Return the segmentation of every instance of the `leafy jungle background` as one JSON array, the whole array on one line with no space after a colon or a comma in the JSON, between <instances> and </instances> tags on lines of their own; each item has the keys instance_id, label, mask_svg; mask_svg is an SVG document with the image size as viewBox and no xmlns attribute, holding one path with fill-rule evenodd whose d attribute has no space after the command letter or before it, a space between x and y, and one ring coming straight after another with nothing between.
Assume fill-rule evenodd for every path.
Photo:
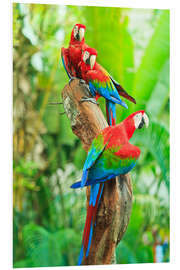
<instances>
[{"instance_id":1,"label":"leafy jungle background","mask_svg":"<svg viewBox=\"0 0 180 270\"><path fill-rule=\"evenodd\" d=\"M127 231L116 250L116 263L137 263L161 261L169 261L169 10L155 10L96 7L66 6L31 4L15 4L13 8L13 118L14 123L13 138L14 149L13 154L14 161L13 200L13 259L14 267L21 267L71 265L76 265L80 247L86 212L85 190L70 190L70 185L81 176L81 171L86 155L78 138L72 133L69 121L65 115L59 115L63 110L62 105L54 106L47 105L52 101L56 102L61 100L61 92L68 80L60 59L60 48L68 45L72 26L76 23L84 23L87 27L85 38L87 43L98 50L98 60L126 89L138 101L136 106L127 102L129 111L117 106L119 122L126 117L129 113L139 109L145 109L150 118L150 127L146 130L136 132L132 142L141 147L142 153L137 166L132 172L134 198L131 218ZM102 110L104 101L100 100Z\"/></svg>"}]
</instances>

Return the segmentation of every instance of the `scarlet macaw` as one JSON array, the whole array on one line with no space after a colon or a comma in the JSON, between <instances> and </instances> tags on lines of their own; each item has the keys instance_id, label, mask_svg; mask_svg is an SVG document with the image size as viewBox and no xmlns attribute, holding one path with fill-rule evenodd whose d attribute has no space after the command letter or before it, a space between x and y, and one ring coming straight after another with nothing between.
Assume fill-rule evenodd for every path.
<instances>
[{"instance_id":1,"label":"scarlet macaw","mask_svg":"<svg viewBox=\"0 0 180 270\"><path fill-rule=\"evenodd\" d=\"M85 44L84 37L86 27L82 24L76 24L73 28L72 30L70 42L68 48L61 48L61 54L63 65L66 71L68 76L71 80L72 77L82 78L81 77L79 70L79 66L78 65L81 60L81 56L83 52L88 46L89 45Z\"/></svg>"},{"instance_id":2,"label":"scarlet macaw","mask_svg":"<svg viewBox=\"0 0 180 270\"><path fill-rule=\"evenodd\" d=\"M129 143L130 138L133 136L135 130L143 127L144 125L148 128L149 120L147 115L143 110L133 113L129 116L123 121L119 124L114 126L110 126L102 130L94 139L90 148L83 168L83 172L82 176L81 181L74 183L70 188L77 188L87 186L91 186L91 190L89 204L87 211L86 221L83 234L82 243L78 264L79 266L82 262L83 258L88 256L91 244L92 237L95 220L98 204L100 200L102 192L102 186L104 182L112 179L119 175L128 173L136 164L141 152L139 148Z\"/></svg>"},{"instance_id":3,"label":"scarlet macaw","mask_svg":"<svg viewBox=\"0 0 180 270\"><path fill-rule=\"evenodd\" d=\"M82 55L87 48L87 52L84 56L85 58L88 53L90 53L91 53L90 58L93 59L94 56L91 48L89 52L88 51L89 46L85 43L84 37L86 26L82 24L76 24L73 28L71 35L70 43L68 48L61 48L61 54L63 65L66 71L68 76L71 82L71 80L76 77L76 78L83 79L82 76L83 77L81 73L82 72L80 63L82 63ZM109 78L113 88L116 88L119 94L118 96L118 100L120 95L135 103L136 103L135 99L129 95L127 93L107 72L107 71L97 63L96 64L97 68L101 70L99 73L105 74L102 77L102 82L104 81L103 80L108 83L108 86L111 86L109 82ZM112 120L108 118L108 123L111 124L115 124L115 114L116 114L114 105L106 99L106 106L107 114L108 116L108 112L114 116L111 116ZM85 98L81 100L84 101L90 101L94 103L97 103L91 98ZM88 64L88 58L87 61L87 68L91 69L90 68L90 62ZM121 105L127 107L125 103L123 101ZM100 95L96 94L96 100ZM94 50L96 57L97 53L97 52ZM92 64L93 60L91 60ZM116 97L117 99L117 94Z\"/></svg>"},{"instance_id":4,"label":"scarlet macaw","mask_svg":"<svg viewBox=\"0 0 180 270\"><path fill-rule=\"evenodd\" d=\"M81 77L89 86L90 91L92 95L96 98L96 100L101 96L103 96L106 100L106 105L107 117L109 125L115 125L116 117L116 115L115 104L119 104L127 108L127 105L121 100L120 96L122 96L134 103L136 103L135 99L128 94L112 77L101 65L96 62L97 51L95 49L91 48L86 48L83 53L81 58L81 62L79 64L80 69ZM87 98L83 100L88 100Z\"/></svg>"}]
</instances>

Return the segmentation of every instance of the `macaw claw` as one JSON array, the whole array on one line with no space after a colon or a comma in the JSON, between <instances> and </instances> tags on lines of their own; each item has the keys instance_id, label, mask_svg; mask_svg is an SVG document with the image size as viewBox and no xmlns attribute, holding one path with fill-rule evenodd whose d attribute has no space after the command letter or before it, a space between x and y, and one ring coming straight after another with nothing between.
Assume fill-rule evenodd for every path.
<instances>
[{"instance_id":1,"label":"macaw claw","mask_svg":"<svg viewBox=\"0 0 180 270\"><path fill-rule=\"evenodd\" d=\"M90 102L94 104L99 105L99 103L95 100L97 99L86 97L82 97L80 101L81 103L84 102Z\"/></svg>"},{"instance_id":2,"label":"macaw claw","mask_svg":"<svg viewBox=\"0 0 180 270\"><path fill-rule=\"evenodd\" d=\"M81 79L79 81L80 84L86 84L85 80Z\"/></svg>"},{"instance_id":3,"label":"macaw claw","mask_svg":"<svg viewBox=\"0 0 180 270\"><path fill-rule=\"evenodd\" d=\"M74 80L78 78L75 77L70 77L69 84L70 87L70 83Z\"/></svg>"}]
</instances>

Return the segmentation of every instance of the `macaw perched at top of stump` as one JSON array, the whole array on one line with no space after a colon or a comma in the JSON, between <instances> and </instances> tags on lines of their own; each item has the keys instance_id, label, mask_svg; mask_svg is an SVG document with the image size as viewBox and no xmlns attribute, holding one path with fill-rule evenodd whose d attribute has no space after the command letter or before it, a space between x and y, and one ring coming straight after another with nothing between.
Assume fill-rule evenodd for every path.
<instances>
[{"instance_id":1,"label":"macaw perched at top of stump","mask_svg":"<svg viewBox=\"0 0 180 270\"><path fill-rule=\"evenodd\" d=\"M149 124L149 119L146 113L142 110L134 113L130 115L123 121L119 124L114 126L110 126L104 129L97 135L93 141L87 156L83 169L83 173L81 181L75 183L70 187L77 188L87 186L91 186L91 191L88 209L87 210L87 215L83 234L82 245L78 263L80 265L82 262L83 258L88 256L90 250L92 237L93 233L93 228L95 221L97 209L102 193L101 184L112 179L119 175L126 174L135 166L138 159L140 155L140 149L136 146L132 145L129 141L133 135L136 129L141 129L145 125L147 128Z\"/></svg>"},{"instance_id":2,"label":"macaw perched at top of stump","mask_svg":"<svg viewBox=\"0 0 180 270\"><path fill-rule=\"evenodd\" d=\"M76 24L73 28L72 30L71 37L68 48L61 48L61 56L63 64L68 76L71 79L73 77L81 78L79 67L78 65L81 60L81 56L83 52L89 46L85 43L84 36L86 27L82 24Z\"/></svg>"},{"instance_id":3,"label":"macaw perched at top of stump","mask_svg":"<svg viewBox=\"0 0 180 270\"><path fill-rule=\"evenodd\" d=\"M84 38L86 26L82 24L76 24L72 30L70 42L68 48L61 48L61 56L63 65L68 76L70 80L77 78L85 80L89 87L92 95L96 97L96 101L102 95L106 100L106 108L108 117L108 121L109 125L114 125L116 118L115 103L119 104L127 108L127 106L124 101L121 100L120 95L132 102L136 104L136 100L126 92L124 88L117 82L113 78L103 67L96 62L97 53L95 49L89 47L85 42ZM90 97L88 100L94 103Z\"/></svg>"}]
</instances>

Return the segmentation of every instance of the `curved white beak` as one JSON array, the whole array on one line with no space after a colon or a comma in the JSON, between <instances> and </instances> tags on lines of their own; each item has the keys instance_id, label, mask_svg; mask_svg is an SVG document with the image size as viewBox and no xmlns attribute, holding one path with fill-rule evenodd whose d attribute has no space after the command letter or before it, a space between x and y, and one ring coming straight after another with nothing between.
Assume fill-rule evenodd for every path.
<instances>
[{"instance_id":1,"label":"curved white beak","mask_svg":"<svg viewBox=\"0 0 180 270\"><path fill-rule=\"evenodd\" d=\"M82 40L84 37L85 29L84 28L80 28L79 31L80 42L81 40L82 42Z\"/></svg>"},{"instance_id":2,"label":"curved white beak","mask_svg":"<svg viewBox=\"0 0 180 270\"><path fill-rule=\"evenodd\" d=\"M96 55L91 55L90 58L90 66L92 70L95 64L96 59Z\"/></svg>"},{"instance_id":3,"label":"curved white beak","mask_svg":"<svg viewBox=\"0 0 180 270\"><path fill-rule=\"evenodd\" d=\"M144 112L143 117L145 124L146 128L148 128L149 124L149 119L146 113L145 114Z\"/></svg>"}]
</instances>

